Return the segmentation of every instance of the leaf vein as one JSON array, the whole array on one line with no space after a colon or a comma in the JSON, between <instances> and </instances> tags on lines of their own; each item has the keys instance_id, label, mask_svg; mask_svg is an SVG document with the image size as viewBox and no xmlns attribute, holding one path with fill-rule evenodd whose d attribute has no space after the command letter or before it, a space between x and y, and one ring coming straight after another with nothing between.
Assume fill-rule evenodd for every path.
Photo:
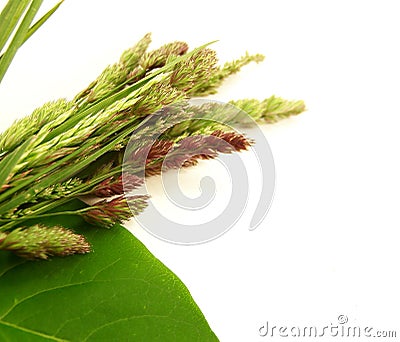
<instances>
[{"instance_id":1,"label":"leaf vein","mask_svg":"<svg viewBox=\"0 0 400 342\"><path fill-rule=\"evenodd\" d=\"M101 269L94 274L93 279L96 279L99 274L112 267L120 261L123 259L119 258L110 264Z\"/></svg>"},{"instance_id":2,"label":"leaf vein","mask_svg":"<svg viewBox=\"0 0 400 342\"><path fill-rule=\"evenodd\" d=\"M0 324L22 331L23 331L30 334L46 338L51 340L61 342L65 342L69 340L61 339L60 339L54 336L45 334L40 332L36 331L8 322L6 322L2 320L0 320Z\"/></svg>"},{"instance_id":3,"label":"leaf vein","mask_svg":"<svg viewBox=\"0 0 400 342\"><path fill-rule=\"evenodd\" d=\"M104 324L95 329L88 335L86 337L83 341L87 341L90 337L98 331L106 327L119 323L123 321L128 321L132 319L136 319L148 317L146 318L164 318L171 319L173 318L166 316L168 315L159 315L149 314L147 315L139 315L123 318Z\"/></svg>"},{"instance_id":4,"label":"leaf vein","mask_svg":"<svg viewBox=\"0 0 400 342\"><path fill-rule=\"evenodd\" d=\"M20 265L25 263L27 261L23 260L22 261L9 267L10 268L6 268L0 275L0 279L2 277L8 272L12 270Z\"/></svg>"},{"instance_id":5,"label":"leaf vein","mask_svg":"<svg viewBox=\"0 0 400 342\"><path fill-rule=\"evenodd\" d=\"M17 306L28 300L33 298L38 295L52 291L75 286L85 285L90 283L99 282L110 282L113 280L95 280L91 279L91 280L83 282L64 285L58 286L40 291L37 292L24 298L19 301L15 302L10 308L10 309L3 314L0 318L0 321L7 317Z\"/></svg>"}]
</instances>

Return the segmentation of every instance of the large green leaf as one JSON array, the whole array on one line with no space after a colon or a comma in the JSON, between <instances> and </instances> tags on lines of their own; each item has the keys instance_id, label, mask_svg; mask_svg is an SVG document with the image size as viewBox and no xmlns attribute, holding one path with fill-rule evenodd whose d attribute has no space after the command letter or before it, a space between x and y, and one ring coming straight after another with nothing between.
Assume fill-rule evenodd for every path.
<instances>
[{"instance_id":1,"label":"large green leaf","mask_svg":"<svg viewBox=\"0 0 400 342\"><path fill-rule=\"evenodd\" d=\"M90 227L82 228L85 224L80 218L64 217L50 223L64 225L84 234L93 246L93 252L87 255L80 255L64 258L55 258L49 261L25 261L5 252L0 254L0 341L27 341L66 340L73 341L212 341L218 340L185 286L171 271L152 255L131 233L121 226L116 226L110 230L97 229ZM74 203L72 208L78 208L80 204Z\"/></svg>"}]
</instances>

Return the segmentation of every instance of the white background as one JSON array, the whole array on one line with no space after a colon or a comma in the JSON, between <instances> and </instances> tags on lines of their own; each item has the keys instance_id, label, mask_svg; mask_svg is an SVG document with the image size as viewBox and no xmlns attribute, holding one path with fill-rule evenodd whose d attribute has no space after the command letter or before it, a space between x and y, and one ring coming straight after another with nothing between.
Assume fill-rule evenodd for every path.
<instances>
[{"instance_id":1,"label":"white background","mask_svg":"<svg viewBox=\"0 0 400 342\"><path fill-rule=\"evenodd\" d=\"M305 100L309 111L300 116L263 128L274 154L277 176L277 185L274 202L266 219L256 231L248 232L247 226L251 213L247 213L227 234L210 243L189 247L168 244L153 237L132 221L128 226L148 248L183 280L221 341L248 341L269 340L258 336L258 330L267 320L273 325L331 325L340 314L348 315L350 324L400 331L398 320L400 313L398 265L399 255L399 222L400 176L399 41L400 23L396 1L260 1L228 2L204 1L193 3L182 1L89 1L67 0L54 17L20 51L0 88L0 129L5 129L15 118L29 113L43 102L61 97L71 97L86 86L107 65L117 60L120 53L148 32L153 32L153 48L172 40L185 40L193 47L219 38L215 46L222 62L241 56L245 51L265 53L267 59L261 64L249 66L226 82L216 98L223 101L247 97L263 98L272 95ZM209 164L203 164L193 171L193 177L210 169ZM44 0L44 10L56 2Z\"/></svg>"}]
</instances>

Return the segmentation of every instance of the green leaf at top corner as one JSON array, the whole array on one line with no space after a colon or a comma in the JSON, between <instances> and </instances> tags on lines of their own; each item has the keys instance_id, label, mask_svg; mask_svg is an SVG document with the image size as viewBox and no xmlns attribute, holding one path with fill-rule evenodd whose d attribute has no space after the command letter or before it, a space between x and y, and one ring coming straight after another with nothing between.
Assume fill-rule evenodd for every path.
<instances>
[{"instance_id":1,"label":"green leaf at top corner","mask_svg":"<svg viewBox=\"0 0 400 342\"><path fill-rule=\"evenodd\" d=\"M102 230L89 227L82 229L86 224L78 218L64 217L45 221L46 224L61 224L84 234L93 247L93 252L87 255L80 255L64 258L55 258L49 261L25 261L5 252L0 254L0 340L23 341L218 341L185 285L165 266L148 251L143 244L122 226L116 226L110 230ZM80 208L81 204L77 202L67 210Z\"/></svg>"}]
</instances>

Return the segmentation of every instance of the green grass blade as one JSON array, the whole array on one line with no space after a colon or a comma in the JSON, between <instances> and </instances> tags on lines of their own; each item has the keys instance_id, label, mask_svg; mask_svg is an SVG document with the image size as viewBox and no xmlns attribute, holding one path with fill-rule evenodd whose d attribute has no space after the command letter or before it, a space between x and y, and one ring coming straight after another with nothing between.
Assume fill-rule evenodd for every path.
<instances>
[{"instance_id":1,"label":"green grass blade","mask_svg":"<svg viewBox=\"0 0 400 342\"><path fill-rule=\"evenodd\" d=\"M24 39L23 43L24 43L41 27L54 13L60 6L63 2L65 0L62 0L57 4L50 10L38 20L35 24L30 27L28 32ZM1 54L0 59L4 56L2 55ZM1 52L1 48L0 50Z\"/></svg>"},{"instance_id":2,"label":"green grass blade","mask_svg":"<svg viewBox=\"0 0 400 342\"><path fill-rule=\"evenodd\" d=\"M29 139L23 144L15 150L10 154L0 161L0 189L5 183L15 167L21 159L26 149L31 142L32 138L30 139Z\"/></svg>"},{"instance_id":3,"label":"green grass blade","mask_svg":"<svg viewBox=\"0 0 400 342\"><path fill-rule=\"evenodd\" d=\"M18 22L21 18L24 12L30 1L31 0L9 0L6 5L3 9L0 15L0 53L12 34Z\"/></svg>"},{"instance_id":4,"label":"green grass blade","mask_svg":"<svg viewBox=\"0 0 400 342\"><path fill-rule=\"evenodd\" d=\"M36 22L34 23L36 24L32 25L28 31L27 35L25 37L23 42L25 42L42 26L55 12L60 6L63 2L65 0L62 0L51 9Z\"/></svg>"},{"instance_id":5,"label":"green grass blade","mask_svg":"<svg viewBox=\"0 0 400 342\"><path fill-rule=\"evenodd\" d=\"M8 48L4 54L0 61L0 82L1 82L11 62L20 46L22 45L32 22L43 1L44 0L33 0L23 19L16 32Z\"/></svg>"}]
</instances>

